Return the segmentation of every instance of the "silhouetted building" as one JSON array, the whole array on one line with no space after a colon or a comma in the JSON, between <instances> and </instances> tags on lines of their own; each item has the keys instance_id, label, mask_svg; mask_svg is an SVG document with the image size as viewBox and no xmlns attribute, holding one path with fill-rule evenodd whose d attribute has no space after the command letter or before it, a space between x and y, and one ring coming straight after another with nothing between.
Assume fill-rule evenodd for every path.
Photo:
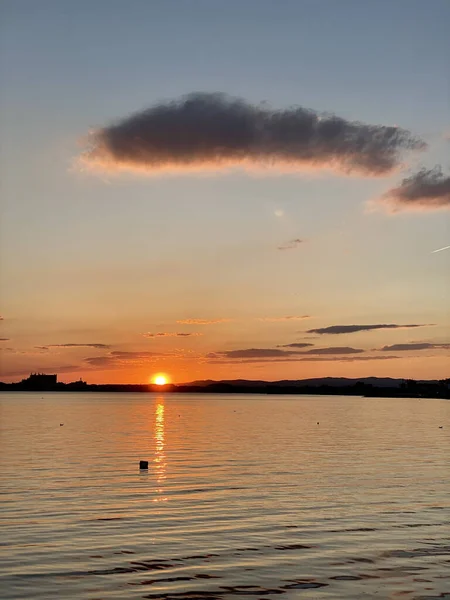
<instances>
[{"instance_id":1,"label":"silhouetted building","mask_svg":"<svg viewBox=\"0 0 450 600\"><path fill-rule=\"evenodd\" d=\"M28 387L35 389L46 389L54 387L57 385L57 374L48 374L32 373L27 379L23 379L21 383L23 386Z\"/></svg>"}]
</instances>

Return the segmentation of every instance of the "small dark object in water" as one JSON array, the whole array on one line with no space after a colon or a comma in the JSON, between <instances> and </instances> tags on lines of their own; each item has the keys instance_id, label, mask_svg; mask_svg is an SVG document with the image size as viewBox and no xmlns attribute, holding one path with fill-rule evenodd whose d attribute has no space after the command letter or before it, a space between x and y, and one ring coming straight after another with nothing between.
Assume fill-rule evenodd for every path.
<instances>
[{"instance_id":1,"label":"small dark object in water","mask_svg":"<svg viewBox=\"0 0 450 600\"><path fill-rule=\"evenodd\" d=\"M317 425L319 425L319 422L317 422Z\"/></svg>"},{"instance_id":2,"label":"small dark object in water","mask_svg":"<svg viewBox=\"0 0 450 600\"><path fill-rule=\"evenodd\" d=\"M148 468L148 461L141 460L139 466L140 469L143 470L147 470Z\"/></svg>"},{"instance_id":3,"label":"small dark object in water","mask_svg":"<svg viewBox=\"0 0 450 600\"><path fill-rule=\"evenodd\" d=\"M444 426L439 426L440 429L444 428L442 427Z\"/></svg>"},{"instance_id":4,"label":"small dark object in water","mask_svg":"<svg viewBox=\"0 0 450 600\"><path fill-rule=\"evenodd\" d=\"M65 424L61 423L60 422L60 426L63 426Z\"/></svg>"}]
</instances>

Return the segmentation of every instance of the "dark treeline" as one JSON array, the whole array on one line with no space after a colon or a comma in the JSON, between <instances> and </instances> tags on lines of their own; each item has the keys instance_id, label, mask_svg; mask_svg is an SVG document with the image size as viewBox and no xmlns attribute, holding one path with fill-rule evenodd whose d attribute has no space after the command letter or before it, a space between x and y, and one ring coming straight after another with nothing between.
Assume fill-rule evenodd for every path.
<instances>
[{"instance_id":1,"label":"dark treeline","mask_svg":"<svg viewBox=\"0 0 450 600\"><path fill-rule=\"evenodd\" d=\"M42 382L25 380L17 383L6 383L0 382L0 391L76 392L97 392L118 393L122 392L147 393L151 392L160 393L231 394L272 394L339 395L349 395L371 397L405 397L450 398L450 379L435 381L392 380L396 385L376 385L362 381L344 380L337 385L317 382L313 384L299 381L292 382L256 382L246 381L208 382L177 385L169 384L161 386L150 384L89 384L81 380L72 383L50 382L44 379Z\"/></svg>"}]
</instances>

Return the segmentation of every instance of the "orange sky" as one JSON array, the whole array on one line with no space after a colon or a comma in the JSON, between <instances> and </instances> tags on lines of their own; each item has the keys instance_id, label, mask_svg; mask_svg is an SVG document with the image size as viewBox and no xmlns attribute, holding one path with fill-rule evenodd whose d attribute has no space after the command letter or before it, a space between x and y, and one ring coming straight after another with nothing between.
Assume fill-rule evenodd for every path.
<instances>
[{"instance_id":1,"label":"orange sky","mask_svg":"<svg viewBox=\"0 0 450 600\"><path fill-rule=\"evenodd\" d=\"M330 376L383 376L432 379L450 376L450 244L448 148L448 27L450 4L442 1L433 10L418 1L406 12L402 3L329 3L325 12L321 2L286 2L281 12L277 2L222 2L219 11L210 3L190 3L136 2L131 12L127 2L61 3L40 1L38 10L23 10L23 3L12 0L2 4L0 68L1 193L0 230L0 381L19 381L33 371L57 373L61 381L144 383L156 372L167 372L174 382L239 378L275 380Z\"/></svg>"}]
</instances>

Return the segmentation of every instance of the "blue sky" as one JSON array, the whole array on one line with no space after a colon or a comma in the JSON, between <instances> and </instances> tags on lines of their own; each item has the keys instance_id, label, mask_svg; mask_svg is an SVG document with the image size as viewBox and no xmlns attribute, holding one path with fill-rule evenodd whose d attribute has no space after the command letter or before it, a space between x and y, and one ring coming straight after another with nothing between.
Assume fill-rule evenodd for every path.
<instances>
[{"instance_id":1,"label":"blue sky","mask_svg":"<svg viewBox=\"0 0 450 600\"><path fill-rule=\"evenodd\" d=\"M316 340L322 346L343 345L371 350L381 345L417 341L444 344L450 342L448 251L431 255L431 250L450 244L448 211L369 213L365 204L401 182L402 172L376 178L337 175L326 171L249 173L244 171L176 175L94 174L77 171L73 164L87 132L155 104L193 92L221 92L278 109L297 105L376 125L395 125L412 131L430 144L427 152L409 157L405 168L449 166L450 94L448 29L450 6L447 0L339 1L326 0L264 1L91 1L3 0L0 10L0 105L2 202L1 215L1 303L3 345L2 368L6 380L34 368L66 370L68 380L79 373L89 380L143 380L156 368L166 370L177 380L205 377L256 376L264 369L268 379L330 374L393 374L399 376L444 376L449 352L445 349L406 353L391 361L301 363L209 364L207 354L241 348L270 347L300 339L308 328L344 323L434 323L434 328L358 333L356 337ZM119 365L105 357L105 371L88 366L86 348L36 351L35 345L104 342L117 351L155 353L150 360ZM190 318L231 319L224 323L204 327L196 339L151 341L142 338L143 331L176 331L176 321ZM263 322L257 318L312 315L307 327L303 322ZM279 252L278 246L298 237L305 241L296 249ZM177 348L186 352L181 359L168 355Z\"/></svg>"}]
</instances>

